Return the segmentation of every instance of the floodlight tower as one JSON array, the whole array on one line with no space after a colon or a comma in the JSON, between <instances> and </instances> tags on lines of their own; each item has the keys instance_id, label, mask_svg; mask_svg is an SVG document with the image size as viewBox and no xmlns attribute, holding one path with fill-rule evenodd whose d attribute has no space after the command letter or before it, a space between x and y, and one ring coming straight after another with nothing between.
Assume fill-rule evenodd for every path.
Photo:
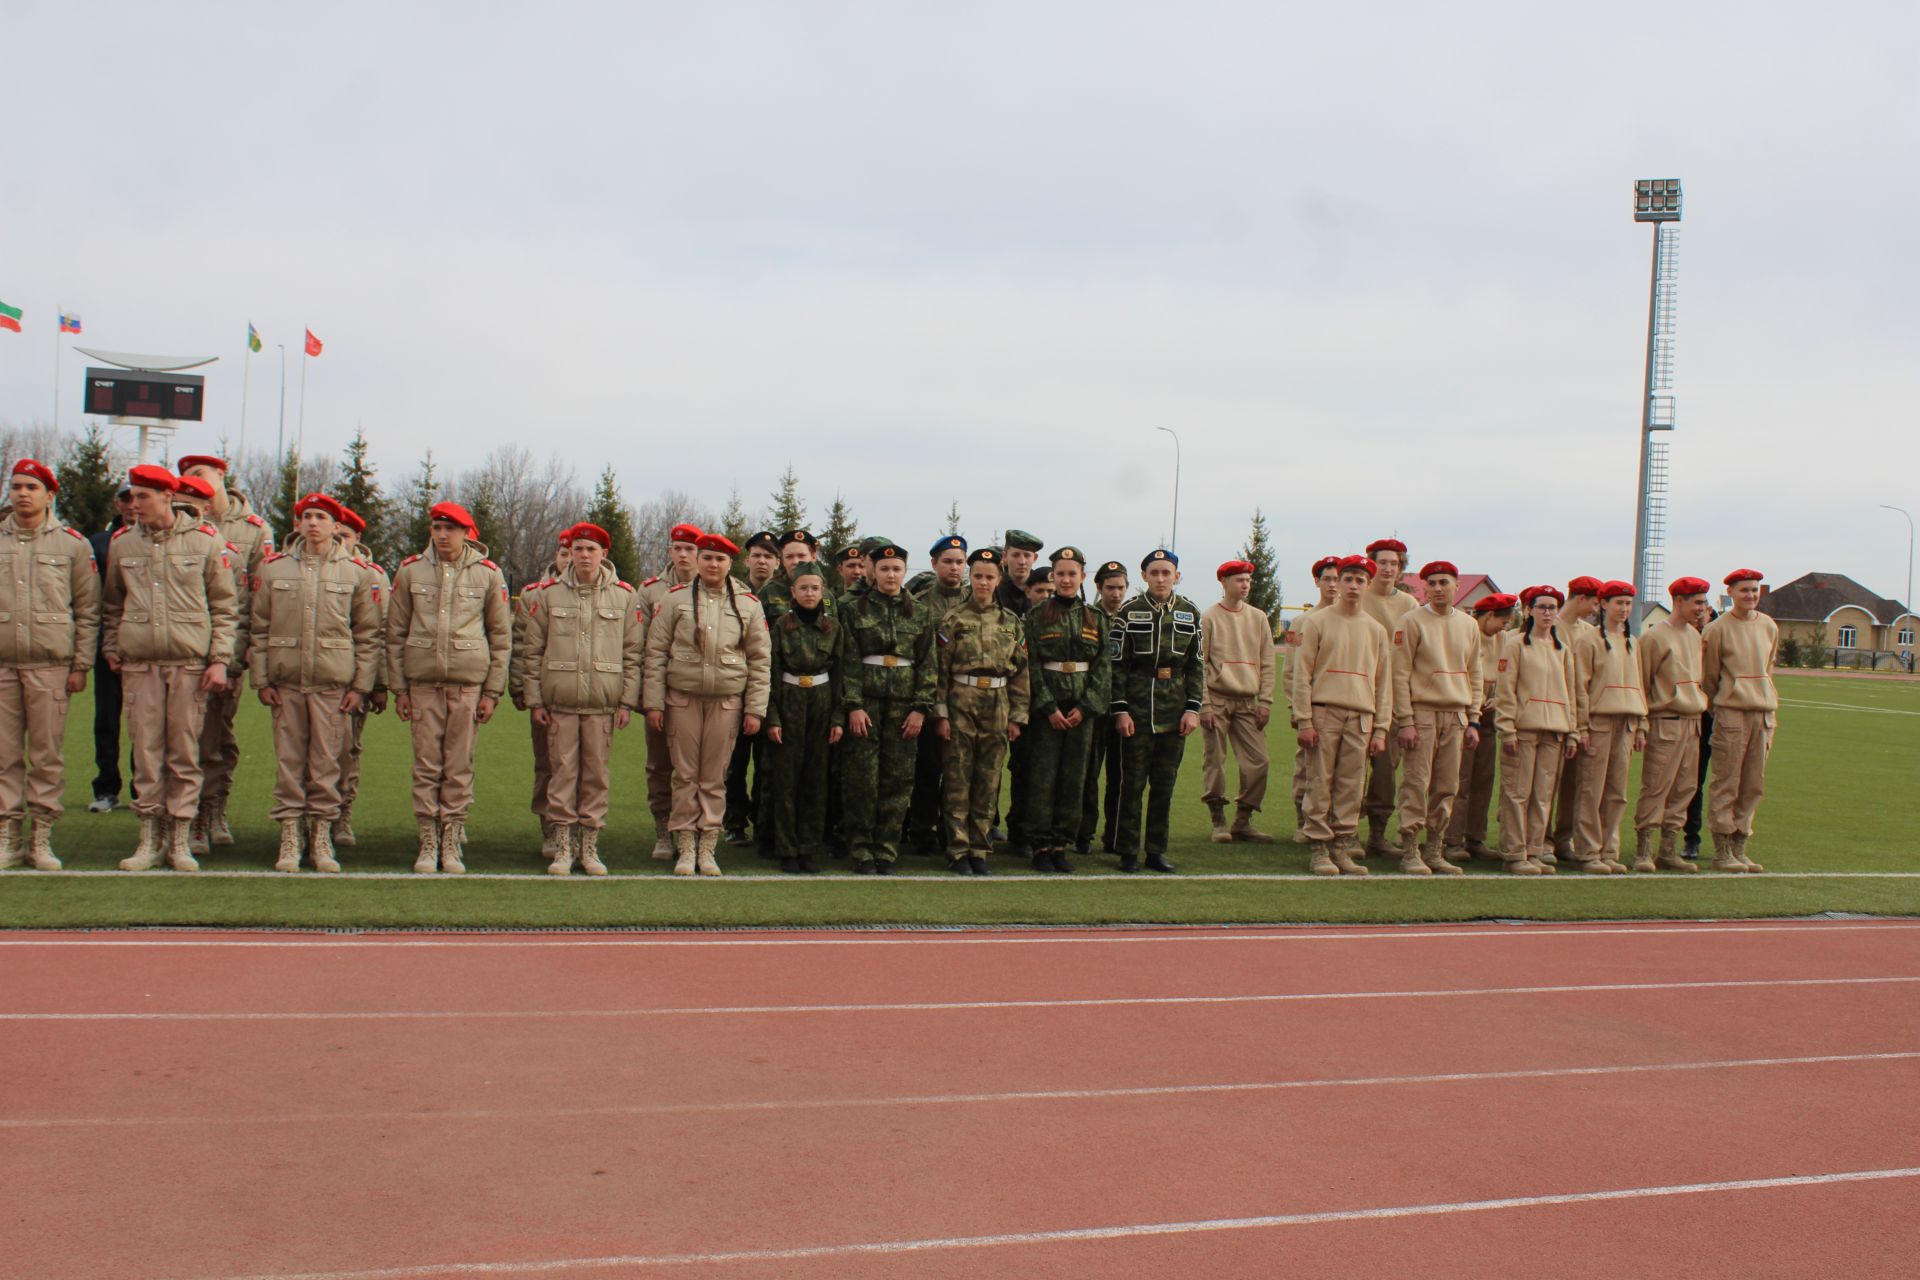
<instances>
[{"instance_id":1,"label":"floodlight tower","mask_svg":"<svg viewBox=\"0 0 1920 1280\"><path fill-rule=\"evenodd\" d=\"M1675 429L1675 398L1671 390L1677 281L1677 242L1682 209L1682 189L1680 179L1636 180L1634 220L1655 224L1642 423L1634 572L1635 600L1633 619L1637 625L1654 602L1653 595L1664 586L1663 555L1666 528L1669 454L1667 441L1655 434Z\"/></svg>"}]
</instances>

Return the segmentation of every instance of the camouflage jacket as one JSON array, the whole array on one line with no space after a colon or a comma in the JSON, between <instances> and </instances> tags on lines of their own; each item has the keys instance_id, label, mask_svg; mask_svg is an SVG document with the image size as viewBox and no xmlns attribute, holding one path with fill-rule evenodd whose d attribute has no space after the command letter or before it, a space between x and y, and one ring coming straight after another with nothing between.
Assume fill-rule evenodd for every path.
<instances>
[{"instance_id":1,"label":"camouflage jacket","mask_svg":"<svg viewBox=\"0 0 1920 1280\"><path fill-rule=\"evenodd\" d=\"M1011 721L1024 725L1029 721L1030 681L1026 634L1021 620L996 602L980 607L969 598L946 614L938 629L938 672L934 716L948 719L951 691L967 676L1006 677Z\"/></svg>"},{"instance_id":2,"label":"camouflage jacket","mask_svg":"<svg viewBox=\"0 0 1920 1280\"><path fill-rule=\"evenodd\" d=\"M1113 666L1111 712L1131 714L1138 727L1156 733L1175 731L1184 712L1198 713L1204 693L1201 614L1193 602L1175 593L1162 605L1146 592L1127 600L1109 626L1109 653Z\"/></svg>"},{"instance_id":3,"label":"camouflage jacket","mask_svg":"<svg viewBox=\"0 0 1920 1280\"><path fill-rule=\"evenodd\" d=\"M768 623L772 653L771 691L765 723L767 727L779 727L782 701L790 690L817 687L810 680L825 675L829 684L841 679L839 662L845 631L839 620L823 606L812 623L807 622L789 608ZM797 685L785 679L788 674L808 683Z\"/></svg>"},{"instance_id":4,"label":"camouflage jacket","mask_svg":"<svg viewBox=\"0 0 1920 1280\"><path fill-rule=\"evenodd\" d=\"M1106 615L1081 598L1065 599L1055 596L1032 609L1025 618L1027 646L1034 673L1032 684L1032 721L1043 722L1056 710L1065 715L1078 708L1088 716L1099 716L1107 712L1110 695L1111 668Z\"/></svg>"},{"instance_id":5,"label":"camouflage jacket","mask_svg":"<svg viewBox=\"0 0 1920 1280\"><path fill-rule=\"evenodd\" d=\"M847 711L861 709L868 699L904 704L912 710L931 713L935 694L934 629L931 612L901 593L890 597L871 590L844 603L838 618L846 632L840 657L840 705Z\"/></svg>"}]
</instances>

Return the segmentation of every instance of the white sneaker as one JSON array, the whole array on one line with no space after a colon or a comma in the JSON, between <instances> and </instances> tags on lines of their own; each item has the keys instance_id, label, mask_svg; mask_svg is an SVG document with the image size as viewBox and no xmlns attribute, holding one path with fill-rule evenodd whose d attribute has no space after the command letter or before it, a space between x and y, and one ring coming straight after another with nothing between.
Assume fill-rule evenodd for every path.
<instances>
[{"instance_id":1,"label":"white sneaker","mask_svg":"<svg viewBox=\"0 0 1920 1280\"><path fill-rule=\"evenodd\" d=\"M107 813L113 811L117 805L117 798L113 796L97 796L87 807L87 812L98 813Z\"/></svg>"}]
</instances>

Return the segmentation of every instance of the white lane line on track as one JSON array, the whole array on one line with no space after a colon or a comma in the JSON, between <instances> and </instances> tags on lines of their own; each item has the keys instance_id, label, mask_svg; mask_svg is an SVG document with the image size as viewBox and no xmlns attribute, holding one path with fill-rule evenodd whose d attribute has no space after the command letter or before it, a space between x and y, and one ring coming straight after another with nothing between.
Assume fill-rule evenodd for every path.
<instances>
[{"instance_id":1,"label":"white lane line on track","mask_svg":"<svg viewBox=\"0 0 1920 1280\"><path fill-rule=\"evenodd\" d=\"M187 874L164 870L138 872L75 869L18 872L19 880L75 878L204 880L233 878L330 885L360 882L459 883L508 881L528 884L596 886L642 883L673 887L668 891L687 891L683 887L711 882L651 873L618 873L604 878L580 876L553 879L536 872L469 872L458 878L419 875L409 872L350 871L337 876L290 875L263 868L203 870ZM1203 882L1267 882L1337 884L1396 884L1413 878L1396 875L1332 878L1301 873L1183 873L1170 878L1143 879L1115 874L1021 874L992 876L985 881L944 872L895 873L890 883L934 883L960 886L975 885L986 891L997 885L1064 884L1173 884ZM1527 884L1616 883L1757 883L1785 879L1920 879L1920 871L1772 871L1755 880L1721 873L1702 878L1673 875L1625 878L1578 874L1532 879ZM731 873L722 882L791 885L876 885L876 879L849 875L792 876L783 874ZM1419 882L1430 887L1488 882L1511 883L1513 877L1491 876L1435 877Z\"/></svg>"},{"instance_id":2,"label":"white lane line on track","mask_svg":"<svg viewBox=\"0 0 1920 1280\"><path fill-rule=\"evenodd\" d=\"M74 1023L79 1022L201 1022L533 1020L888 1012L950 1012L1098 1007L1150 1007L1384 1000L1757 988L1861 986L1920 983L1920 975L1877 975L1857 977L1755 980L1707 980L1672 982L1381 991L1277 993L1211 996L1123 997L983 1001L680 1007L649 1007L614 1009L290 1011L175 1012L157 1011L43 1012L0 1012L0 1022Z\"/></svg>"},{"instance_id":3,"label":"white lane line on track","mask_svg":"<svg viewBox=\"0 0 1920 1280\"><path fill-rule=\"evenodd\" d=\"M523 1261L472 1262L230 1277L224 1280L408 1280L439 1276L541 1274L626 1268L792 1261L920 1253L964 1249L1041 1245L1386 1220L1541 1207L1589 1204L1679 1196L1878 1182L1920 1177L1920 1168L1908 1167L1626 1188L1482 1200L1232 1218L1143 1223L989 1235L833 1244L781 1249L750 1249L719 1252L585 1257Z\"/></svg>"},{"instance_id":4,"label":"white lane line on track","mask_svg":"<svg viewBox=\"0 0 1920 1280\"><path fill-rule=\"evenodd\" d=\"M1781 705L1788 706L1823 709L1836 709L1871 713L1910 716L1920 716L1920 711L1823 701L1781 699Z\"/></svg>"},{"instance_id":5,"label":"white lane line on track","mask_svg":"<svg viewBox=\"0 0 1920 1280\"><path fill-rule=\"evenodd\" d=\"M63 1117L0 1120L0 1130L50 1128L304 1124L351 1122L450 1121L524 1121L885 1108L914 1106L1129 1099L1278 1092L1296 1090L1534 1080L1716 1070L1913 1061L1920 1058L1920 1050L1788 1057L1525 1069L1387 1076L1328 1078L1094 1089L724 1102L540 1109L421 1110L293 1114L127 1117Z\"/></svg>"},{"instance_id":6,"label":"white lane line on track","mask_svg":"<svg viewBox=\"0 0 1920 1280\"><path fill-rule=\"evenodd\" d=\"M1548 922L1496 927L1409 928L1404 926L1376 926L1376 932L1341 932L1322 926L1292 926L1285 932L1255 932L1261 926L1211 926L1173 934L1152 932L1153 926L1141 926L1141 932L1073 933L1074 926L1061 926L1061 933L996 934L990 924L947 932L920 932L902 936L866 930L832 936L703 937L696 934L581 936L367 934L348 936L251 936L242 931L230 936L178 937L132 937L59 934L36 937L0 937L0 947L200 948L205 947L350 949L381 948L728 947L1060 945L1223 942L1304 942L1434 939L1537 939L1574 936L1731 935L1765 933L1816 935L1847 932L1920 932L1920 924L1891 922L1836 923L1805 921L1779 924L1723 923L1577 926L1564 927Z\"/></svg>"}]
</instances>

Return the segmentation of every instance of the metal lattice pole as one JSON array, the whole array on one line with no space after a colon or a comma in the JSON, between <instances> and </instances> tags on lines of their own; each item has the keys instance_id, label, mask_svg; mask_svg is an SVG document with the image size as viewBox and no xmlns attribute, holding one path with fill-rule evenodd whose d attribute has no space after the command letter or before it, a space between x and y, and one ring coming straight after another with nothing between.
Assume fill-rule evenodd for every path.
<instances>
[{"instance_id":1,"label":"metal lattice pole","mask_svg":"<svg viewBox=\"0 0 1920 1280\"><path fill-rule=\"evenodd\" d=\"M1669 455L1667 441L1654 433L1674 431L1676 402L1673 393L1673 362L1677 300L1677 245L1681 207L1681 183L1675 179L1637 181L1635 220L1654 222L1647 347L1641 429L1640 465L1634 558L1635 624L1640 623L1665 584L1663 554L1666 537Z\"/></svg>"}]
</instances>

